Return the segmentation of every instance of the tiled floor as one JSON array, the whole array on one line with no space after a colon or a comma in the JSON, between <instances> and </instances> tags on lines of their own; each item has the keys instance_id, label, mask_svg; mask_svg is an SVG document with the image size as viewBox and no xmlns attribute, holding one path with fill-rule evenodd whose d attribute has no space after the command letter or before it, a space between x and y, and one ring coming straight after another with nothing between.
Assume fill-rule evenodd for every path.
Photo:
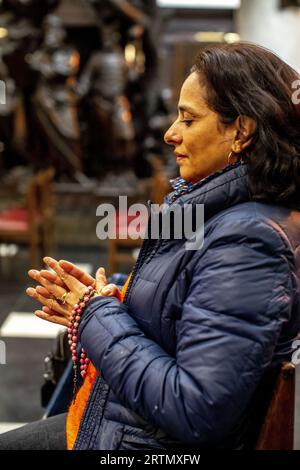
<instances>
[{"instance_id":1,"label":"tiled floor","mask_svg":"<svg viewBox=\"0 0 300 470\"><path fill-rule=\"evenodd\" d=\"M0 297L1 301L0 316L0 330L6 346L6 365L0 363L0 433L27 422L33 421L41 418L44 412L40 402L40 391L43 380L44 365L43 360L46 355L53 347L56 327L52 325L48 328L40 325L41 320L34 317L32 313L37 307L36 303L25 295L25 288L32 284L31 280L23 274L27 272L26 257L21 254L17 258L0 265ZM89 263L84 269L90 269L93 274L98 266L106 266L106 252L94 249L83 250L79 249L72 250L64 248L58 254L60 258L68 259L77 263ZM298 367L297 372L295 433L295 449L300 449L300 372Z\"/></svg>"}]
</instances>

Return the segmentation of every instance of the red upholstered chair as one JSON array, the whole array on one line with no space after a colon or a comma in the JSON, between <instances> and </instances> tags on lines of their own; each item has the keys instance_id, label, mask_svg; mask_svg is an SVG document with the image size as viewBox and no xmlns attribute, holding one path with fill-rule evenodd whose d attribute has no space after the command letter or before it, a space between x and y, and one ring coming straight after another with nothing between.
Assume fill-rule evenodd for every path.
<instances>
[{"instance_id":1,"label":"red upholstered chair","mask_svg":"<svg viewBox=\"0 0 300 470\"><path fill-rule=\"evenodd\" d=\"M135 216L129 218L127 214L117 213L117 239L109 239L108 262L108 267L110 274L112 274L118 271L120 263L127 263L132 266L135 261L133 254L133 250L140 247L142 243L142 238L135 240L128 237L124 239L119 238L120 234L128 229L128 225ZM155 204L162 204L164 196L171 190L169 181L163 170L163 164L160 158L153 157L151 162L153 170L153 175L150 184L150 199ZM145 221L140 231L141 233L145 233L147 226L147 221Z\"/></svg>"},{"instance_id":2,"label":"red upholstered chair","mask_svg":"<svg viewBox=\"0 0 300 470\"><path fill-rule=\"evenodd\" d=\"M128 216L127 213L123 214L117 212L116 217L116 234L117 238L115 239L109 238L108 266L110 275L118 271L119 267L121 263L125 263L133 265L135 261L133 254L133 250L140 247L142 243L142 238L138 238L136 241L128 237L124 238L118 238L123 235L127 235L127 230L130 223L136 216ZM145 232L146 226L141 227L141 232Z\"/></svg>"},{"instance_id":3,"label":"red upholstered chair","mask_svg":"<svg viewBox=\"0 0 300 470\"><path fill-rule=\"evenodd\" d=\"M5 243L25 244L30 246L30 267L39 267L42 257L50 253L53 245L53 203L52 184L54 173L53 167L48 169L41 171L32 177L29 183L26 195L26 199L23 207L10 208L0 213L0 242Z\"/></svg>"}]
</instances>

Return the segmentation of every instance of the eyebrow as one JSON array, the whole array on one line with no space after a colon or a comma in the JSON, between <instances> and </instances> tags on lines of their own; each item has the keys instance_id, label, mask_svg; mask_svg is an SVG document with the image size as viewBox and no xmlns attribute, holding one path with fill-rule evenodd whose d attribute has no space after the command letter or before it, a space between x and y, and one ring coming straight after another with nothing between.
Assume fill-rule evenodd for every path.
<instances>
[{"instance_id":1,"label":"eyebrow","mask_svg":"<svg viewBox=\"0 0 300 470\"><path fill-rule=\"evenodd\" d=\"M185 111L191 114L196 115L197 115L197 112L192 108L186 105L180 105L178 108L179 111L183 112Z\"/></svg>"}]
</instances>

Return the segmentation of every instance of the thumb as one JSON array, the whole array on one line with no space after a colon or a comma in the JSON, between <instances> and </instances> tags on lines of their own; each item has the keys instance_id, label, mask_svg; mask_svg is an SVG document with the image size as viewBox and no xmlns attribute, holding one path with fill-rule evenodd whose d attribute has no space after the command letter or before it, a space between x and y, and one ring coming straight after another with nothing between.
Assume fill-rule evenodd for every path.
<instances>
[{"instance_id":1,"label":"thumb","mask_svg":"<svg viewBox=\"0 0 300 470\"><path fill-rule=\"evenodd\" d=\"M97 292L100 292L107 283L107 277L106 279L105 269L102 267L101 267L97 270L96 275L96 288Z\"/></svg>"},{"instance_id":2,"label":"thumb","mask_svg":"<svg viewBox=\"0 0 300 470\"><path fill-rule=\"evenodd\" d=\"M118 287L114 284L108 284L102 289L101 294L101 295L106 296L116 296L116 295L118 291Z\"/></svg>"}]
</instances>

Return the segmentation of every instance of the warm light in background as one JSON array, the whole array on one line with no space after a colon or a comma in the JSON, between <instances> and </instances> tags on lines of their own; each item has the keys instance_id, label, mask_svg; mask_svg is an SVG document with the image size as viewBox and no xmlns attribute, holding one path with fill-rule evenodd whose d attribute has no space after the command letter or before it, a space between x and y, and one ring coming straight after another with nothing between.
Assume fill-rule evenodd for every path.
<instances>
[{"instance_id":1,"label":"warm light in background","mask_svg":"<svg viewBox=\"0 0 300 470\"><path fill-rule=\"evenodd\" d=\"M228 43L240 42L240 35L236 33L233 33L229 32L224 34L224 41Z\"/></svg>"},{"instance_id":2,"label":"warm light in background","mask_svg":"<svg viewBox=\"0 0 300 470\"><path fill-rule=\"evenodd\" d=\"M135 62L136 56L136 47L132 44L127 44L125 48L124 55L125 55L125 59L128 64L132 64Z\"/></svg>"},{"instance_id":3,"label":"warm light in background","mask_svg":"<svg viewBox=\"0 0 300 470\"><path fill-rule=\"evenodd\" d=\"M76 51L74 51L71 55L69 59L69 64L72 70L75 72L78 70L80 63L80 54Z\"/></svg>"},{"instance_id":4,"label":"warm light in background","mask_svg":"<svg viewBox=\"0 0 300 470\"><path fill-rule=\"evenodd\" d=\"M163 7L168 7L191 8L210 8L237 9L240 7L241 1L239 0L157 0L158 6Z\"/></svg>"},{"instance_id":5,"label":"warm light in background","mask_svg":"<svg viewBox=\"0 0 300 470\"><path fill-rule=\"evenodd\" d=\"M8 34L8 30L6 28L0 27L0 39L5 38Z\"/></svg>"},{"instance_id":6,"label":"warm light in background","mask_svg":"<svg viewBox=\"0 0 300 470\"><path fill-rule=\"evenodd\" d=\"M219 32L209 31L205 31L203 32L197 32L194 36L195 40L199 42L221 42L232 43L237 42L241 39L240 38L239 34L235 33L227 32L229 33Z\"/></svg>"},{"instance_id":7,"label":"warm light in background","mask_svg":"<svg viewBox=\"0 0 300 470\"><path fill-rule=\"evenodd\" d=\"M199 32L194 35L195 40L201 42L223 42L224 38L224 32L214 32L206 31L204 32Z\"/></svg>"}]
</instances>

